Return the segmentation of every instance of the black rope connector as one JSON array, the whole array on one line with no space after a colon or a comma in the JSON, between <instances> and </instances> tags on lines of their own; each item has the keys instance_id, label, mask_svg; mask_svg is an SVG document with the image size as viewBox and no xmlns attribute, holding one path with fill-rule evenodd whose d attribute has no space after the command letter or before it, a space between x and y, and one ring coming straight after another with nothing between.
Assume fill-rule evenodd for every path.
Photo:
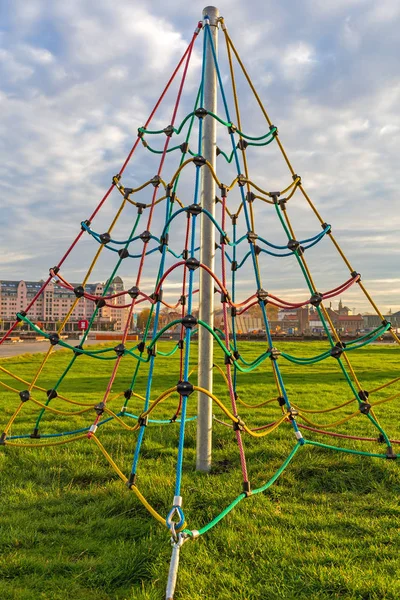
<instances>
[{"instance_id":1,"label":"black rope connector","mask_svg":"<svg viewBox=\"0 0 400 600\"><path fill-rule=\"evenodd\" d=\"M221 149L217 146L216 149L216 156L218 157L221 153Z\"/></svg>"},{"instance_id":2,"label":"black rope connector","mask_svg":"<svg viewBox=\"0 0 400 600\"><path fill-rule=\"evenodd\" d=\"M282 211L285 211L286 209L287 198L280 198L279 201L279 205Z\"/></svg>"},{"instance_id":3,"label":"black rope connector","mask_svg":"<svg viewBox=\"0 0 400 600\"><path fill-rule=\"evenodd\" d=\"M119 250L118 251L118 255L119 255L121 259L125 259L125 258L129 257L129 252L127 248L123 248Z\"/></svg>"},{"instance_id":4,"label":"black rope connector","mask_svg":"<svg viewBox=\"0 0 400 600\"><path fill-rule=\"evenodd\" d=\"M392 446L388 446L388 448L386 454L386 458L389 459L397 459L398 456L393 452Z\"/></svg>"},{"instance_id":5,"label":"black rope connector","mask_svg":"<svg viewBox=\"0 0 400 600\"><path fill-rule=\"evenodd\" d=\"M81 285L77 286L72 290L77 298L80 298L84 296L84 287Z\"/></svg>"},{"instance_id":6,"label":"black rope connector","mask_svg":"<svg viewBox=\"0 0 400 600\"><path fill-rule=\"evenodd\" d=\"M241 150L245 150L249 144L245 139L241 138L240 139L237 144L236 147Z\"/></svg>"},{"instance_id":7,"label":"black rope connector","mask_svg":"<svg viewBox=\"0 0 400 600\"><path fill-rule=\"evenodd\" d=\"M382 325L386 327L388 325L390 325L389 329L391 329L392 325L391 324L388 320L384 319L382 321Z\"/></svg>"},{"instance_id":8,"label":"black rope connector","mask_svg":"<svg viewBox=\"0 0 400 600\"><path fill-rule=\"evenodd\" d=\"M158 292L154 292L149 296L153 301L154 303L161 302L163 297L163 290L160 289Z\"/></svg>"},{"instance_id":9,"label":"black rope connector","mask_svg":"<svg viewBox=\"0 0 400 600\"><path fill-rule=\"evenodd\" d=\"M180 380L177 385L177 391L180 395L184 396L188 396L193 393L194 389L194 388L193 384L188 381L184 381Z\"/></svg>"},{"instance_id":10,"label":"black rope connector","mask_svg":"<svg viewBox=\"0 0 400 600\"><path fill-rule=\"evenodd\" d=\"M238 350L234 350L233 355L233 356L235 360L239 360L240 358L240 354Z\"/></svg>"},{"instance_id":11,"label":"black rope connector","mask_svg":"<svg viewBox=\"0 0 400 600\"><path fill-rule=\"evenodd\" d=\"M295 408L291 407L290 407L287 414L288 417L291 421L295 420L295 417L298 416L299 413L298 412Z\"/></svg>"},{"instance_id":12,"label":"black rope connector","mask_svg":"<svg viewBox=\"0 0 400 600\"><path fill-rule=\"evenodd\" d=\"M332 347L330 351L330 355L335 358L340 358L341 354L342 354L344 349L345 349L346 345L344 342L337 342L335 346Z\"/></svg>"},{"instance_id":13,"label":"black rope connector","mask_svg":"<svg viewBox=\"0 0 400 600\"><path fill-rule=\"evenodd\" d=\"M161 178L160 175L156 174L150 181L150 182L154 187L158 187L159 186L161 182Z\"/></svg>"},{"instance_id":14,"label":"black rope connector","mask_svg":"<svg viewBox=\"0 0 400 600\"><path fill-rule=\"evenodd\" d=\"M237 130L237 126L235 124L231 123L230 123L228 127L228 130L230 134L234 134Z\"/></svg>"},{"instance_id":15,"label":"black rope connector","mask_svg":"<svg viewBox=\"0 0 400 600\"><path fill-rule=\"evenodd\" d=\"M246 201L250 203L251 203L256 199L256 195L253 192L249 191L246 194Z\"/></svg>"},{"instance_id":16,"label":"black rope connector","mask_svg":"<svg viewBox=\"0 0 400 600\"><path fill-rule=\"evenodd\" d=\"M297 240L291 238L287 244L287 248L292 251L295 252L297 251L299 257L300 256L303 254L304 250L304 249Z\"/></svg>"},{"instance_id":17,"label":"black rope connector","mask_svg":"<svg viewBox=\"0 0 400 600\"><path fill-rule=\"evenodd\" d=\"M166 135L168 137L172 137L173 133L174 133L174 129L173 125L169 125L163 129L163 131Z\"/></svg>"},{"instance_id":18,"label":"black rope connector","mask_svg":"<svg viewBox=\"0 0 400 600\"><path fill-rule=\"evenodd\" d=\"M351 277L354 278L359 277L359 282L361 279L361 274L356 271L352 271L351 273Z\"/></svg>"},{"instance_id":19,"label":"black rope connector","mask_svg":"<svg viewBox=\"0 0 400 600\"><path fill-rule=\"evenodd\" d=\"M193 163L194 163L196 167L201 167L205 165L206 164L206 160L203 156L199 155L198 155L193 158Z\"/></svg>"},{"instance_id":20,"label":"black rope connector","mask_svg":"<svg viewBox=\"0 0 400 600\"><path fill-rule=\"evenodd\" d=\"M186 314L182 319L182 325L187 329L191 329L196 326L198 321L197 318L190 314Z\"/></svg>"},{"instance_id":21,"label":"black rope connector","mask_svg":"<svg viewBox=\"0 0 400 600\"><path fill-rule=\"evenodd\" d=\"M377 442L380 443L386 443L385 437L384 437L382 433L380 433L377 439Z\"/></svg>"},{"instance_id":22,"label":"black rope connector","mask_svg":"<svg viewBox=\"0 0 400 600\"><path fill-rule=\"evenodd\" d=\"M167 184L165 192L166 192L166 197L169 198L171 197L171 193L173 189L173 187L170 183L168 184ZM183 145L184 144L180 145L183 146Z\"/></svg>"},{"instance_id":23,"label":"black rope connector","mask_svg":"<svg viewBox=\"0 0 400 600\"><path fill-rule=\"evenodd\" d=\"M39 429L38 428L34 428L33 432L30 434L30 438L35 439L40 439L41 435L40 437Z\"/></svg>"},{"instance_id":24,"label":"black rope connector","mask_svg":"<svg viewBox=\"0 0 400 600\"><path fill-rule=\"evenodd\" d=\"M19 394L21 401L21 402L25 402L29 400L30 398L30 394L29 390L22 390L24 391L20 391Z\"/></svg>"},{"instance_id":25,"label":"black rope connector","mask_svg":"<svg viewBox=\"0 0 400 600\"><path fill-rule=\"evenodd\" d=\"M132 396L133 392L131 389L128 389L124 391L124 395L125 399L129 400Z\"/></svg>"},{"instance_id":26,"label":"black rope connector","mask_svg":"<svg viewBox=\"0 0 400 600\"><path fill-rule=\"evenodd\" d=\"M60 272L60 267L56 266L54 266L54 267L49 270L49 271L53 271L54 275L58 274L59 270Z\"/></svg>"},{"instance_id":27,"label":"black rope connector","mask_svg":"<svg viewBox=\"0 0 400 600\"><path fill-rule=\"evenodd\" d=\"M100 402L94 406L94 409L97 415L100 416L104 413L105 409L105 405L106 406L104 402Z\"/></svg>"},{"instance_id":28,"label":"black rope connector","mask_svg":"<svg viewBox=\"0 0 400 600\"><path fill-rule=\"evenodd\" d=\"M135 485L137 476L136 477L136 473L130 473L129 477L126 483L126 487L127 485L128 489L130 489Z\"/></svg>"},{"instance_id":29,"label":"black rope connector","mask_svg":"<svg viewBox=\"0 0 400 600\"><path fill-rule=\"evenodd\" d=\"M95 302L97 308L99 309L105 306L106 305L106 301L103 297L100 297L96 298L94 302Z\"/></svg>"},{"instance_id":30,"label":"black rope connector","mask_svg":"<svg viewBox=\"0 0 400 600\"><path fill-rule=\"evenodd\" d=\"M325 222L321 224L321 228L324 230L327 229L326 233L328 234L332 233L332 229L331 225Z\"/></svg>"},{"instance_id":31,"label":"black rope connector","mask_svg":"<svg viewBox=\"0 0 400 600\"><path fill-rule=\"evenodd\" d=\"M151 238L151 234L150 231L146 230L140 234L139 237L144 243L148 243L149 242Z\"/></svg>"},{"instance_id":32,"label":"black rope connector","mask_svg":"<svg viewBox=\"0 0 400 600\"><path fill-rule=\"evenodd\" d=\"M0 437L0 445L5 445L6 435L6 434L7 433L3 432Z\"/></svg>"},{"instance_id":33,"label":"black rope connector","mask_svg":"<svg viewBox=\"0 0 400 600\"><path fill-rule=\"evenodd\" d=\"M87 225L85 226L90 227L91 223L90 220L84 220L81 224L81 229L82 231L86 231L86 230L83 226L83 225Z\"/></svg>"},{"instance_id":34,"label":"black rope connector","mask_svg":"<svg viewBox=\"0 0 400 600\"><path fill-rule=\"evenodd\" d=\"M258 288L256 295L259 301L260 302L264 302L262 303L267 304L269 295L267 291L262 288L260 288L259 290Z\"/></svg>"},{"instance_id":35,"label":"black rope connector","mask_svg":"<svg viewBox=\"0 0 400 600\"><path fill-rule=\"evenodd\" d=\"M187 153L189 149L189 145L188 142L183 142L179 147L181 151L183 154ZM169 195L168 196L169 198Z\"/></svg>"},{"instance_id":36,"label":"black rope connector","mask_svg":"<svg viewBox=\"0 0 400 600\"><path fill-rule=\"evenodd\" d=\"M238 215L237 214L233 214L231 216L232 224L234 227L237 223L237 219Z\"/></svg>"},{"instance_id":37,"label":"black rope connector","mask_svg":"<svg viewBox=\"0 0 400 600\"><path fill-rule=\"evenodd\" d=\"M128 199L129 195L132 194L134 190L131 188L124 188L124 198L127 199Z\"/></svg>"},{"instance_id":38,"label":"black rope connector","mask_svg":"<svg viewBox=\"0 0 400 600\"><path fill-rule=\"evenodd\" d=\"M237 178L237 182L239 187L245 187L243 186L247 183L247 179L245 175L243 174L239 174Z\"/></svg>"},{"instance_id":39,"label":"black rope connector","mask_svg":"<svg viewBox=\"0 0 400 600\"><path fill-rule=\"evenodd\" d=\"M238 265L237 261L232 261L231 264L231 271L237 271Z\"/></svg>"},{"instance_id":40,"label":"black rope connector","mask_svg":"<svg viewBox=\"0 0 400 600\"><path fill-rule=\"evenodd\" d=\"M58 395L57 390L53 389L50 389L46 391L47 396L48 400L51 400L58 397Z\"/></svg>"},{"instance_id":41,"label":"black rope connector","mask_svg":"<svg viewBox=\"0 0 400 600\"><path fill-rule=\"evenodd\" d=\"M125 351L125 347L123 343L121 343L114 347L114 350L117 355L117 356L121 357L124 355Z\"/></svg>"},{"instance_id":42,"label":"black rope connector","mask_svg":"<svg viewBox=\"0 0 400 600\"><path fill-rule=\"evenodd\" d=\"M83 350L83 348L81 344L75 346L73 351L76 356L80 356L82 354L81 350Z\"/></svg>"},{"instance_id":43,"label":"black rope connector","mask_svg":"<svg viewBox=\"0 0 400 600\"><path fill-rule=\"evenodd\" d=\"M359 409L360 413L367 415L369 414L371 408L371 404L367 402L361 402L359 406Z\"/></svg>"},{"instance_id":44,"label":"black rope connector","mask_svg":"<svg viewBox=\"0 0 400 600\"><path fill-rule=\"evenodd\" d=\"M199 268L200 264L199 260L193 257L190 257L185 260L186 267L190 270L193 271Z\"/></svg>"},{"instance_id":45,"label":"black rope connector","mask_svg":"<svg viewBox=\"0 0 400 600\"><path fill-rule=\"evenodd\" d=\"M175 414L174 416L169 419L170 423L175 423L177 419L177 416L179 415Z\"/></svg>"},{"instance_id":46,"label":"black rope connector","mask_svg":"<svg viewBox=\"0 0 400 600\"><path fill-rule=\"evenodd\" d=\"M318 292L314 292L309 301L310 304L316 307L319 306L323 299L323 294L322 294Z\"/></svg>"},{"instance_id":47,"label":"black rope connector","mask_svg":"<svg viewBox=\"0 0 400 600\"><path fill-rule=\"evenodd\" d=\"M233 364L233 358L232 354L225 354L224 357L224 363L225 365L229 365Z\"/></svg>"},{"instance_id":48,"label":"black rope connector","mask_svg":"<svg viewBox=\"0 0 400 600\"><path fill-rule=\"evenodd\" d=\"M59 343L60 339L59 335L57 333L53 333L49 335L49 340L51 345L56 345Z\"/></svg>"},{"instance_id":49,"label":"black rope connector","mask_svg":"<svg viewBox=\"0 0 400 600\"><path fill-rule=\"evenodd\" d=\"M155 343L153 346L147 348L147 353L150 358L151 356L156 357L157 353L157 347Z\"/></svg>"},{"instance_id":50,"label":"black rope connector","mask_svg":"<svg viewBox=\"0 0 400 600\"><path fill-rule=\"evenodd\" d=\"M247 497L251 496L251 492L250 483L249 481L244 481L243 484L243 493L245 493Z\"/></svg>"},{"instance_id":51,"label":"black rope connector","mask_svg":"<svg viewBox=\"0 0 400 600\"><path fill-rule=\"evenodd\" d=\"M187 211L188 215L196 216L200 214L201 213L203 209L200 204L192 204L187 207Z\"/></svg>"},{"instance_id":52,"label":"black rope connector","mask_svg":"<svg viewBox=\"0 0 400 600\"><path fill-rule=\"evenodd\" d=\"M184 341L183 339L179 339L177 345L178 349L183 350L184 346Z\"/></svg>"},{"instance_id":53,"label":"black rope connector","mask_svg":"<svg viewBox=\"0 0 400 600\"><path fill-rule=\"evenodd\" d=\"M276 361L280 355L282 353L275 347L271 347L267 349L270 354L269 358L274 361Z\"/></svg>"},{"instance_id":54,"label":"black rope connector","mask_svg":"<svg viewBox=\"0 0 400 600\"><path fill-rule=\"evenodd\" d=\"M201 107L199 107L194 111L194 115L200 119L205 118L203 117L207 116L208 112L205 108Z\"/></svg>"},{"instance_id":55,"label":"black rope connector","mask_svg":"<svg viewBox=\"0 0 400 600\"><path fill-rule=\"evenodd\" d=\"M148 415L144 416L146 417L140 416L138 419L138 425L142 427L146 427L148 424Z\"/></svg>"},{"instance_id":56,"label":"black rope connector","mask_svg":"<svg viewBox=\"0 0 400 600\"><path fill-rule=\"evenodd\" d=\"M22 321L23 317L26 317L27 313L26 311L19 311L16 315L16 319L18 322Z\"/></svg>"},{"instance_id":57,"label":"black rope connector","mask_svg":"<svg viewBox=\"0 0 400 600\"><path fill-rule=\"evenodd\" d=\"M262 251L261 247L256 244L254 246L254 251L256 256L258 256L261 252Z\"/></svg>"},{"instance_id":58,"label":"black rope connector","mask_svg":"<svg viewBox=\"0 0 400 600\"><path fill-rule=\"evenodd\" d=\"M220 188L221 194L221 198L225 198L227 197L228 189L226 185L221 183Z\"/></svg>"},{"instance_id":59,"label":"black rope connector","mask_svg":"<svg viewBox=\"0 0 400 600\"><path fill-rule=\"evenodd\" d=\"M358 395L359 399L363 401L367 401L369 397L369 392L365 390L360 390L358 393Z\"/></svg>"},{"instance_id":60,"label":"black rope connector","mask_svg":"<svg viewBox=\"0 0 400 600\"><path fill-rule=\"evenodd\" d=\"M133 299L136 299L138 296L140 292L139 288L136 286L132 286L127 292L129 296Z\"/></svg>"},{"instance_id":61,"label":"black rope connector","mask_svg":"<svg viewBox=\"0 0 400 600\"><path fill-rule=\"evenodd\" d=\"M258 234L253 231L249 231L246 236L249 243L255 243L255 242L258 238Z\"/></svg>"},{"instance_id":62,"label":"black rope connector","mask_svg":"<svg viewBox=\"0 0 400 600\"><path fill-rule=\"evenodd\" d=\"M185 295L181 295L179 300L179 304L183 306L187 305L186 304L186 297Z\"/></svg>"},{"instance_id":63,"label":"black rope connector","mask_svg":"<svg viewBox=\"0 0 400 600\"><path fill-rule=\"evenodd\" d=\"M147 208L147 205L144 203L135 202L137 203L135 204L138 210L138 214L140 215L144 212L142 211Z\"/></svg>"},{"instance_id":64,"label":"black rope connector","mask_svg":"<svg viewBox=\"0 0 400 600\"><path fill-rule=\"evenodd\" d=\"M233 306L231 308L231 317L233 317L233 318L237 316L237 307Z\"/></svg>"},{"instance_id":65,"label":"black rope connector","mask_svg":"<svg viewBox=\"0 0 400 600\"><path fill-rule=\"evenodd\" d=\"M241 418L236 413L235 418L238 420L234 422L233 423L233 430L236 431L242 431L244 430L244 426L245 424Z\"/></svg>"},{"instance_id":66,"label":"black rope connector","mask_svg":"<svg viewBox=\"0 0 400 600\"><path fill-rule=\"evenodd\" d=\"M292 177L293 181L296 181L298 178L298 181L296 185L300 185L301 183L301 176L297 174L293 174Z\"/></svg>"},{"instance_id":67,"label":"black rope connector","mask_svg":"<svg viewBox=\"0 0 400 600\"><path fill-rule=\"evenodd\" d=\"M220 244L229 244L229 239L226 233L224 232L222 233L220 233Z\"/></svg>"},{"instance_id":68,"label":"black rope connector","mask_svg":"<svg viewBox=\"0 0 400 600\"><path fill-rule=\"evenodd\" d=\"M186 261L188 259L189 253L188 249L184 249L182 252L182 259Z\"/></svg>"},{"instance_id":69,"label":"black rope connector","mask_svg":"<svg viewBox=\"0 0 400 600\"><path fill-rule=\"evenodd\" d=\"M145 342L142 340L137 346L137 350L141 353L143 353L145 349Z\"/></svg>"},{"instance_id":70,"label":"black rope connector","mask_svg":"<svg viewBox=\"0 0 400 600\"><path fill-rule=\"evenodd\" d=\"M272 199L274 203L274 204L278 204L278 199L280 196L280 192L278 191L274 191L276 192L270 192L269 194Z\"/></svg>"},{"instance_id":71,"label":"black rope connector","mask_svg":"<svg viewBox=\"0 0 400 600\"><path fill-rule=\"evenodd\" d=\"M222 303L228 303L229 301L229 294L226 292L221 292L221 296L220 301Z\"/></svg>"},{"instance_id":72,"label":"black rope connector","mask_svg":"<svg viewBox=\"0 0 400 600\"><path fill-rule=\"evenodd\" d=\"M284 397L283 396L279 396L277 399L279 406L281 406L281 407L286 405L286 401Z\"/></svg>"},{"instance_id":73,"label":"black rope connector","mask_svg":"<svg viewBox=\"0 0 400 600\"><path fill-rule=\"evenodd\" d=\"M111 238L110 234L107 232L100 234L99 239L100 237L100 242L105 245L106 244L107 244L110 242Z\"/></svg>"},{"instance_id":74,"label":"black rope connector","mask_svg":"<svg viewBox=\"0 0 400 600\"><path fill-rule=\"evenodd\" d=\"M114 175L112 179L112 182L115 186L121 179L121 174L117 173L119 174ZM144 133L145 132L142 132L142 136Z\"/></svg>"}]
</instances>

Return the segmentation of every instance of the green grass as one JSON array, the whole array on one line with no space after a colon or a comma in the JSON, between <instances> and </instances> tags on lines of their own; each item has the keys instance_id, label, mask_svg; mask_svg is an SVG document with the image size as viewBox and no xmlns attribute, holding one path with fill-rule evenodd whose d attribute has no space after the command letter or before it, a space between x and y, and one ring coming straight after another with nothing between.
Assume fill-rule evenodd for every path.
<instances>
[{"instance_id":1,"label":"green grass","mask_svg":"<svg viewBox=\"0 0 400 600\"><path fill-rule=\"evenodd\" d=\"M399 462L351 455L308 446L301 448L280 479L267 492L244 500L220 524L198 540L187 542L181 552L176 600L340 599L371 600L400 598L399 567L400 481ZM13 600L62 599L69 597L79 600L156 600L163 599L171 552L168 536L120 481L93 443L85 439L74 444L40 449L0 448L2 518L0 530L0 598ZM190 529L198 529L212 519L241 492L240 464L233 431L215 423L213 469L209 475L195 473L196 423L188 423L183 473L184 510ZM150 503L164 516L172 504L179 425L148 426L138 469L138 486ZM334 358L307 368L280 362L290 399L304 408L325 408L352 397ZM252 488L258 487L269 479L287 456L295 443L292 427L285 424L263 440L244 439ZM100 402L113 364L81 356L59 390L73 400ZM399 375L399 350L394 346L371 346L349 356L366 391ZM112 422L97 432L100 439L125 474L129 473L137 434L125 431ZM268 360L253 374L240 376L238 388L244 400L255 403L276 395ZM178 354L171 358L157 357L152 398L177 382ZM92 424L95 412L79 417L55 417L47 412L41 426L42 433L68 430ZM41 355L26 355L2 361L2 365L29 380L38 368ZM50 389L70 358L67 350L53 354L38 384ZM399 439L398 400L380 406L376 413L390 437ZM277 402L256 410L240 409L240 416L251 426L261 425L280 416ZM31 433L39 409L27 401L10 434ZM377 437L377 433L363 414L339 428L339 432ZM310 356L326 350L326 343L280 343L279 347L290 353ZM17 394L1 390L0 430L18 405ZM128 388L134 360L124 357L112 394ZM343 447L385 453L383 444L343 440ZM176 404L176 396L161 404L154 418L171 418ZM240 347L244 358L253 359L261 352L261 344L245 343ZM229 406L229 397L220 376L216 375L215 392ZM142 366L136 391L144 393L147 377L147 365ZM318 424L336 420L337 412L314 416ZM309 433L308 438L340 446L340 441ZM400 391L400 384L376 394L375 400ZM139 415L142 403L132 397L129 410ZM189 416L196 412L195 393L189 400ZM354 405L340 411L341 417L354 411ZM167 342L158 345L164 351L173 346ZM58 399L51 403L58 408L66 406ZM112 406L117 411L122 405L120 398ZM12 386L12 380L1 374L1 379ZM38 400L46 396L36 393Z\"/></svg>"}]
</instances>

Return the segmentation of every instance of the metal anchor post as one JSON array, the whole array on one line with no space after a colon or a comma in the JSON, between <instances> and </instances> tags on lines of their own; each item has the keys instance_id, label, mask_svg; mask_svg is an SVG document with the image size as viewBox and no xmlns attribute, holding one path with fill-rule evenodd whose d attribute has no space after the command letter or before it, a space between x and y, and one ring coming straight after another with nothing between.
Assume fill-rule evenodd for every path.
<instances>
[{"instance_id":1,"label":"metal anchor post","mask_svg":"<svg viewBox=\"0 0 400 600\"><path fill-rule=\"evenodd\" d=\"M176 584L179 564L180 550L182 546L190 537L185 534L179 533L176 539L171 538L172 552L169 571L167 586L166 591L166 600L173 600Z\"/></svg>"}]
</instances>

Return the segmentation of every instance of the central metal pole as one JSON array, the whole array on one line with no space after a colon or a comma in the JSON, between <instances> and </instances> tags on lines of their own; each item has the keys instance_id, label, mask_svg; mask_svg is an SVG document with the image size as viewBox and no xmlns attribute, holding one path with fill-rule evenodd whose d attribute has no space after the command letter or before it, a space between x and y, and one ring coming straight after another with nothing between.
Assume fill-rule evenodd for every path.
<instances>
[{"instance_id":1,"label":"central metal pole","mask_svg":"<svg viewBox=\"0 0 400 600\"><path fill-rule=\"evenodd\" d=\"M198 392L197 446L196 465L197 470L207 472L211 469L212 437L212 401L206 394ZM205 328L200 326L199 331L198 385L211 393L213 389L213 337ZM214 280L204 269L200 269L199 318L213 328L214 324ZM212 53L211 44L207 40L205 57L204 104L205 109L216 114L217 110L217 77ZM201 216L200 261L214 272L215 245L215 229L213 223L203 212ZM204 120L202 145L204 158L216 169L216 120L207 115ZM202 184L201 201L202 207L215 217L215 182L207 166L203 166L202 171ZM217 54L218 48L218 25L219 9L210 6L203 9L203 19L208 17L211 36Z\"/></svg>"}]
</instances>

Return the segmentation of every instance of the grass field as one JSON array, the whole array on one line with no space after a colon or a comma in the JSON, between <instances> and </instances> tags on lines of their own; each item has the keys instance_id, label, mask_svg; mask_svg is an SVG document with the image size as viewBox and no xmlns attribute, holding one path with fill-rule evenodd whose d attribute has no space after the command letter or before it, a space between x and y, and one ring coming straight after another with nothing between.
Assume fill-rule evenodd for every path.
<instances>
[{"instance_id":1,"label":"grass field","mask_svg":"<svg viewBox=\"0 0 400 600\"><path fill-rule=\"evenodd\" d=\"M181 552L176 600L342 599L355 600L400 599L400 533L400 461L355 456L308 446L301 448L281 477L267 492L244 500L216 527L196 541L186 543ZM76 600L158 600L163 599L171 554L168 535L116 476L93 442L86 439L72 444L40 449L0 448L1 483L0 572L0 599L5 600L59 600L70 597ZM198 529L212 519L241 492L241 475L238 451L232 430L215 423L213 469L209 475L195 473L196 424L187 423L182 495L189 528ZM179 424L148 426L139 465L138 488L156 509L165 516L172 504ZM326 408L352 398L348 387L333 358L313 366L301 367L280 361L290 400L304 408ZM285 459L296 442L290 424L285 424L261 441L244 436L251 482L254 489L269 479ZM100 402L111 371L111 364L81 356L59 390L73 400ZM369 390L400 375L397 346L371 346L350 355L364 389ZM98 431L99 438L126 475L130 472L136 434L124 430L112 421ZM245 402L256 404L275 395L269 362L263 364L254 374L240 376L238 389ZM178 354L171 358L157 357L152 398L177 382ZM46 413L41 426L41 433L69 430L92 424L93 412L82 416L59 417ZM390 437L400 439L399 399L378 407L376 413ZM278 403L251 410L240 407L240 415L249 426L259 426L280 416ZM1 365L30 380L41 361L40 354L2 360ZM66 350L53 354L38 384L50 389L70 357ZM27 401L10 434L31 433L39 409ZM338 428L339 432L377 437L377 432L362 414ZM289 353L312 356L326 349L326 343L279 343ZM15 393L1 390L0 432L20 400ZM134 361L124 356L113 394L128 388ZM312 416L318 424L332 422L355 411L355 403L338 412ZM385 453L383 444L342 440L343 447ZM176 396L161 404L154 418L171 418L176 402ZM249 360L260 354L260 343L243 343L241 353ZM215 393L229 406L229 399L222 378L216 373ZM302 431L307 438L340 446L340 440ZM372 402L400 391L400 383L371 397ZM147 376L147 365L142 366L136 391L144 393ZM188 417L196 413L196 394L190 396ZM137 415L141 410L141 402L132 398L130 410ZM173 346L165 341L158 348L166 351ZM11 378L0 374L4 383L15 385ZM123 403L119 398L112 406L117 412ZM66 406L57 398L52 404L59 408Z\"/></svg>"}]
</instances>

